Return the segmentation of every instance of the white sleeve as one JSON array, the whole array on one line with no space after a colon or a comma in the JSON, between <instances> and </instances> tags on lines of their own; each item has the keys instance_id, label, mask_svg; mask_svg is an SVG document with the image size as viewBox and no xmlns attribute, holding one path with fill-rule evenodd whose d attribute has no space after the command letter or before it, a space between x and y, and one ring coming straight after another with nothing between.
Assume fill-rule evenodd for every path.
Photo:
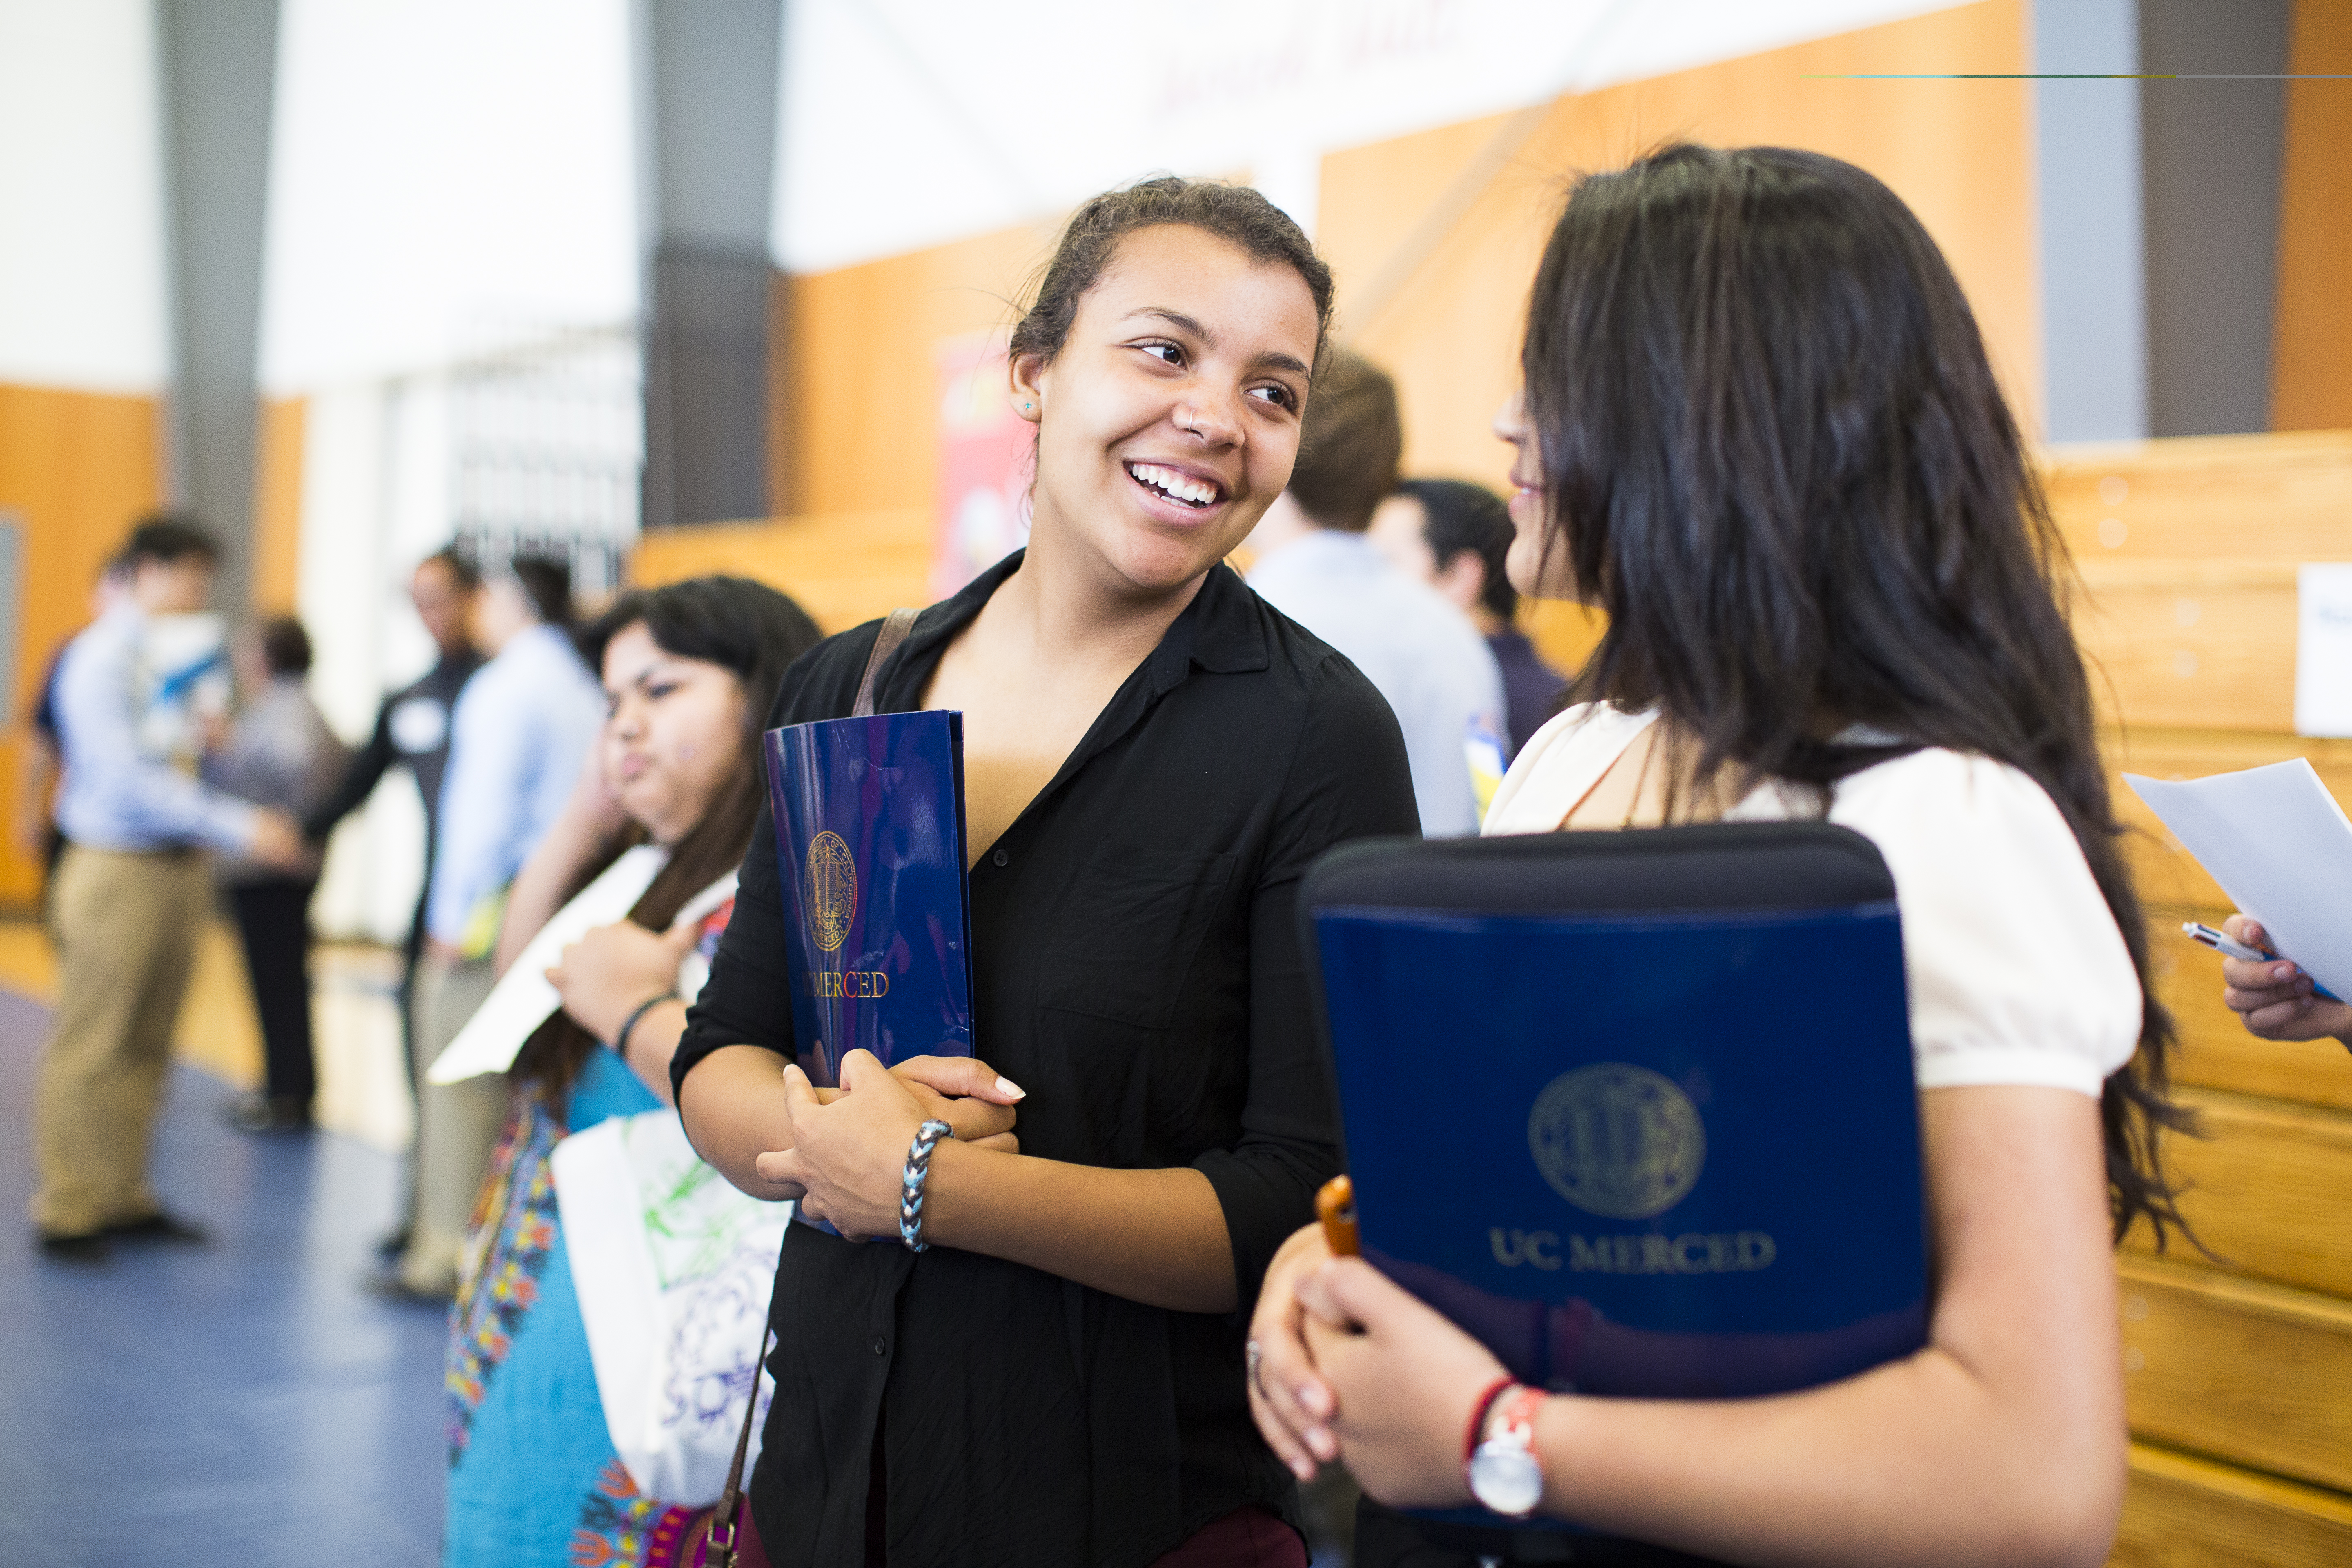
<instances>
[{"instance_id":1,"label":"white sleeve","mask_svg":"<svg viewBox=\"0 0 2352 1568\"><path fill-rule=\"evenodd\" d=\"M1916 1079L1920 1089L2001 1084L2059 1086L2096 1097L2105 1078L2131 1059L2140 1033L2145 1003L2125 942L2063 817L2042 789L2017 769L1982 758L1931 750L1871 769L1841 784L1829 819L1864 833L1878 845L1896 885L1902 921Z\"/></svg>"}]
</instances>

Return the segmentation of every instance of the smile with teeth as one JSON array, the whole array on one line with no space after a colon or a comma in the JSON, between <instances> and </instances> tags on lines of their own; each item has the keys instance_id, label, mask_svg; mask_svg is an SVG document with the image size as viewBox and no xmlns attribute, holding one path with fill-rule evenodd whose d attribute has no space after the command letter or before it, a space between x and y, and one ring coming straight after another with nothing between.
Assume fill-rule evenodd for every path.
<instances>
[{"instance_id":1,"label":"smile with teeth","mask_svg":"<svg viewBox=\"0 0 2352 1568\"><path fill-rule=\"evenodd\" d=\"M1147 489L1192 507L1204 510L1213 505L1222 498L1222 488L1213 481L1197 479L1171 468L1147 463L1129 463L1125 466L1129 477Z\"/></svg>"}]
</instances>

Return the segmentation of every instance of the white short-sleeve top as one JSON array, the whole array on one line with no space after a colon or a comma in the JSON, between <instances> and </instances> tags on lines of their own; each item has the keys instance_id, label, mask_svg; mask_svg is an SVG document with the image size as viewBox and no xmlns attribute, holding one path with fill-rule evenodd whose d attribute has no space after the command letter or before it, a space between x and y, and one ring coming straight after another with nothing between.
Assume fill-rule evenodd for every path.
<instances>
[{"instance_id":1,"label":"white short-sleeve top","mask_svg":"<svg viewBox=\"0 0 2352 1568\"><path fill-rule=\"evenodd\" d=\"M2002 1084L2062 1087L2096 1097L2105 1078L2131 1059L2142 1026L2143 994L2124 942L2073 834L2049 795L2020 770L1975 754L1926 748L1853 773L1834 785L1827 820L1863 833L1879 847L1895 884L1902 923L1916 1081L1921 1089ZM1566 710L1528 741L1499 788L1484 824L1486 836L1553 831L1655 716L1595 704ZM1725 815L1727 821L1783 820L1810 810L1810 795L1771 783L1754 789Z\"/></svg>"}]
</instances>

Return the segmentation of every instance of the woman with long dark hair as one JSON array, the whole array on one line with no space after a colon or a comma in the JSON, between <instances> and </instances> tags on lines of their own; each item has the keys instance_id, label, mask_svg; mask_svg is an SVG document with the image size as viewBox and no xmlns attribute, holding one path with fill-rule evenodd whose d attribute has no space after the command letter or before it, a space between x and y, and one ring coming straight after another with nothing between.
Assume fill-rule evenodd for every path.
<instances>
[{"instance_id":1,"label":"woman with long dark hair","mask_svg":"<svg viewBox=\"0 0 2352 1568\"><path fill-rule=\"evenodd\" d=\"M841 1065L845 1094L822 1104L795 1061L788 950L772 830L763 825L742 868L740 904L676 1059L680 1112L698 1151L749 1194L799 1201L851 1239L796 1226L787 1238L776 1306L775 1394L750 1495L768 1554L776 1564L1118 1568L1245 1562L1304 1568L1295 1483L1249 1425L1240 1322L1268 1258L1338 1163L1332 1102L1315 1048L1294 913L1297 881L1313 858L1348 837L1412 830L1416 812L1397 721L1349 662L1266 606L1223 563L1287 484L1330 310L1331 277L1296 225L1253 189L1163 177L1093 199L1076 215L1011 341L1011 405L1038 429L1031 543L923 616L877 672L877 709L962 710L975 1043L983 1059L917 1058L890 1072L856 1050ZM880 629L873 625L829 640L793 672L772 719L780 725L847 715ZM901 1245L900 1200L912 1141L929 1116L961 1122L929 1154L919 1252ZM1016 1102L1018 1151L987 1148L972 1135L1005 1136Z\"/></svg>"},{"instance_id":2,"label":"woman with long dark hair","mask_svg":"<svg viewBox=\"0 0 2352 1568\"><path fill-rule=\"evenodd\" d=\"M1481 1345L1357 1259L1331 1260L1313 1229L1286 1244L1253 1321L1264 1362L1252 1393L1262 1430L1302 1475L1339 1456L1382 1504L1465 1504L1465 1429L1530 1422L1545 1512L1623 1537L1597 1561L1838 1564L2100 1563L2123 1495L2125 1442L2111 1244L2137 1217L2178 1223L2156 1161L2170 1025L2148 993L2145 937L2095 740L2088 683L2060 600L2067 564L1959 286L1917 219L1875 178L1818 153L1676 146L1575 187L1534 282L1522 361L1526 388L1496 422L1515 448L1511 578L1523 592L1600 605L1610 622L1561 713L1531 741L1499 791L1486 830L1515 833L1826 816L1875 841L1899 891L1930 1209L1933 1291L1929 1344L1915 1354L1829 1386L1764 1399L1672 1402L1512 1394L1474 1409L1500 1368ZM1451 1563L1512 1554L1507 1537L1465 1540L1368 1506L1358 1538L1360 1563ZM1837 975L1821 975L1822 1006L1836 1006Z\"/></svg>"},{"instance_id":3,"label":"woman with long dark hair","mask_svg":"<svg viewBox=\"0 0 2352 1568\"><path fill-rule=\"evenodd\" d=\"M816 626L783 594L743 578L707 577L625 595L583 636L583 652L600 670L610 711L572 798L516 879L499 945L503 969L570 899L635 846L649 846L660 862L625 921L588 931L550 973L562 1006L524 1041L509 1073L510 1110L478 1198L453 1314L447 1373L449 1472L443 1561L450 1567L650 1562L649 1542L683 1538L697 1500L642 1496L616 1452L608 1426L557 1199L552 1154L558 1141L610 1119L658 1110L670 1099L668 1061L732 908L733 877L765 804L758 745L761 718L791 662L819 639Z\"/></svg>"}]
</instances>

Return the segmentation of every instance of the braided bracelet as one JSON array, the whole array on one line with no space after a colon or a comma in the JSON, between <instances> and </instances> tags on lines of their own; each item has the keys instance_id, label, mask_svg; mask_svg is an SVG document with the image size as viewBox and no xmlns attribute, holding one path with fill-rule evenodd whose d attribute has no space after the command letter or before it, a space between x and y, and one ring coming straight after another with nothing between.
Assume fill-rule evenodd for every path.
<instances>
[{"instance_id":1,"label":"braided bracelet","mask_svg":"<svg viewBox=\"0 0 2352 1568\"><path fill-rule=\"evenodd\" d=\"M925 1185L933 1149L940 1139L953 1136L950 1123L934 1118L922 1122L911 1142L903 1172L899 1226L902 1244L918 1254L929 1248L921 1237Z\"/></svg>"}]
</instances>

